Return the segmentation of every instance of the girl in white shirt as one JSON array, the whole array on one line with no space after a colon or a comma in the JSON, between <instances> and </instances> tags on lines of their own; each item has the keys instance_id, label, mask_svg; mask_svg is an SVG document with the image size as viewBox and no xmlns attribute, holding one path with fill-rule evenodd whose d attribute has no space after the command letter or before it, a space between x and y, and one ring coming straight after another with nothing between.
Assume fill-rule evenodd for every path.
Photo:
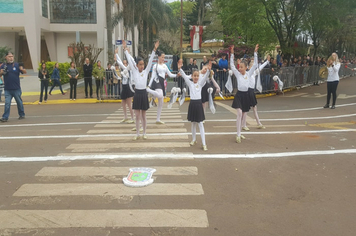
<instances>
[{"instance_id":1,"label":"girl in white shirt","mask_svg":"<svg viewBox=\"0 0 356 236\"><path fill-rule=\"evenodd\" d=\"M328 73L327 84L327 102L324 108L328 108L335 109L335 105L337 96L336 91L338 86L339 80L339 70L341 65L339 61L337 53L333 53L331 57L328 59L327 64ZM329 105L331 95L331 93L333 98L331 108Z\"/></svg>"},{"instance_id":2,"label":"girl in white shirt","mask_svg":"<svg viewBox=\"0 0 356 236\"><path fill-rule=\"evenodd\" d=\"M208 80L212 63L210 62L208 66L204 67L200 73L198 70L193 70L192 75L187 76L182 69L183 63L179 61L178 68L180 73L189 89L190 93L190 102L188 110L188 114L187 117L188 121L192 122L191 126L192 130L192 140L190 143L191 147L197 143L196 138L196 127L198 123L202 141L202 147L204 151L208 151L205 139L205 133L204 126L202 122L205 120L205 116L202 103L201 96L201 91L203 87ZM193 81L189 80L192 79Z\"/></svg>"},{"instance_id":3,"label":"girl in white shirt","mask_svg":"<svg viewBox=\"0 0 356 236\"><path fill-rule=\"evenodd\" d=\"M165 55L164 53L157 50L158 59L158 63L152 67L152 75L149 84L147 88L147 92L151 93L154 97L152 99L158 98L157 115L156 124L164 124L164 122L160 120L160 118L163 106L163 100L165 95L166 95L164 83L166 74L168 74L168 76L172 78L176 78L176 74L172 74L168 68L164 63Z\"/></svg>"},{"instance_id":4,"label":"girl in white shirt","mask_svg":"<svg viewBox=\"0 0 356 236\"><path fill-rule=\"evenodd\" d=\"M147 78L151 68L153 59L156 51L159 45L159 41L157 41L149 59L146 69L144 69L145 66L142 58L137 58L136 63L127 50L126 46L126 42L124 39L123 44L124 52L125 54L132 72L132 77L135 82L135 91L133 105L132 107L135 113L136 119L136 136L132 139L137 141L140 137L140 120L143 128L143 139L145 140L147 139L146 130L147 125L146 114L147 109L148 111L149 105L148 98L146 88L147 82Z\"/></svg>"},{"instance_id":5,"label":"girl in white shirt","mask_svg":"<svg viewBox=\"0 0 356 236\"><path fill-rule=\"evenodd\" d=\"M121 97L123 110L124 114L124 118L121 122L134 123L133 118L132 102L132 98L134 94L131 90L130 85L131 81L130 80L130 75L129 68L127 60L125 60L122 62L118 54L118 47L115 52L116 60L119 66L121 67L122 71L121 76L122 74L122 90ZM127 109L128 107L131 117L130 121L127 117Z\"/></svg>"},{"instance_id":6,"label":"girl in white shirt","mask_svg":"<svg viewBox=\"0 0 356 236\"><path fill-rule=\"evenodd\" d=\"M246 73L247 66L247 62L244 60L241 61L239 65L239 70L237 70L234 64L234 46L231 46L231 53L230 66L237 80L238 86L238 90L234 98L232 106L233 108L237 109L237 122L236 120L237 131L236 142L241 144L241 138L244 139L245 137L241 135L241 127L246 121L247 112L250 110L250 101L248 91L250 80L254 72L257 68L258 63L255 63L250 70ZM258 43L255 48L254 61L258 62L257 53L259 47Z\"/></svg>"},{"instance_id":7,"label":"girl in white shirt","mask_svg":"<svg viewBox=\"0 0 356 236\"><path fill-rule=\"evenodd\" d=\"M267 65L269 64L270 58L270 54L269 56L268 54L267 59L263 64L259 66L259 68L255 70L253 74L250 78L249 83L248 94L249 92L250 106L252 107L256 121L258 126L256 127L259 129L265 129L265 128L260 121L257 111L257 101L255 93L256 77L261 70ZM242 125L242 129L246 131L247 131L251 130L246 126L246 119L245 119L243 124ZM254 64L254 58L250 63L250 67L251 69Z\"/></svg>"}]
</instances>

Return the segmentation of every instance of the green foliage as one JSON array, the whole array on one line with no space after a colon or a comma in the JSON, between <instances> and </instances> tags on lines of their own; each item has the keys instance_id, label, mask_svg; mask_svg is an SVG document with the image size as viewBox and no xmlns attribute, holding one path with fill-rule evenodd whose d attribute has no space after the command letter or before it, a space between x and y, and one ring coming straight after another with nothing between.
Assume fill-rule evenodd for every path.
<instances>
[{"instance_id":1,"label":"green foliage","mask_svg":"<svg viewBox=\"0 0 356 236\"><path fill-rule=\"evenodd\" d=\"M62 84L70 83L69 82L69 77L67 76L67 72L70 67L70 63L69 62L66 62L62 63L58 63L58 68L60 72L61 85ZM46 62L46 67L51 78L54 68L54 67L57 62L53 62L50 61ZM38 69L40 72L41 68L41 64L40 62Z\"/></svg>"},{"instance_id":2,"label":"green foliage","mask_svg":"<svg viewBox=\"0 0 356 236\"><path fill-rule=\"evenodd\" d=\"M9 51L11 51L11 48L9 48L5 46L6 47L0 47L0 62L4 62L5 60L6 53Z\"/></svg>"}]
</instances>

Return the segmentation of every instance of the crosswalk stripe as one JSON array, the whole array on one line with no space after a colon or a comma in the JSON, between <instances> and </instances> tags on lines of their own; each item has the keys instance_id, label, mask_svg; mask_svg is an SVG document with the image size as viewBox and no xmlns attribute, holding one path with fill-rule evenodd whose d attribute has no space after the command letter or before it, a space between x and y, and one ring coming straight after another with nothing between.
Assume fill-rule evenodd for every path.
<instances>
[{"instance_id":1,"label":"crosswalk stripe","mask_svg":"<svg viewBox=\"0 0 356 236\"><path fill-rule=\"evenodd\" d=\"M99 149L109 149L128 148L163 148L161 147L167 148L171 148L176 147L174 148L184 147L188 147L190 146L188 142L163 142L165 143L159 142L151 142L143 141L145 142L141 142L121 143L100 143L80 144L71 144L65 149L80 149L82 150L89 149L94 146L95 147Z\"/></svg>"},{"instance_id":2,"label":"crosswalk stripe","mask_svg":"<svg viewBox=\"0 0 356 236\"><path fill-rule=\"evenodd\" d=\"M98 128L125 128L129 127L131 128L136 127L136 124L132 123L134 124L98 124L93 127ZM184 127L184 123L174 123L170 124L163 124L165 125L159 124L149 124L148 123L147 128L165 128L165 129L173 127Z\"/></svg>"},{"instance_id":3,"label":"crosswalk stripe","mask_svg":"<svg viewBox=\"0 0 356 236\"><path fill-rule=\"evenodd\" d=\"M97 129L95 130L90 130L86 133L91 134L130 134L130 133L134 134L136 133L135 131L131 131L131 129ZM187 129L183 128L178 128L174 129L161 129L160 128L159 133L186 133L187 131ZM156 133L157 129L146 129L147 133Z\"/></svg>"},{"instance_id":4,"label":"crosswalk stripe","mask_svg":"<svg viewBox=\"0 0 356 236\"><path fill-rule=\"evenodd\" d=\"M74 227L78 228L85 227L97 228L116 227L189 227L205 228L209 226L207 214L205 210L189 209L183 209L179 210L175 209L164 209L154 210L150 209L144 210L136 210L131 209L127 210L4 210L0 211L0 229L18 229L22 228L26 229L57 228L70 228Z\"/></svg>"},{"instance_id":5,"label":"crosswalk stripe","mask_svg":"<svg viewBox=\"0 0 356 236\"><path fill-rule=\"evenodd\" d=\"M161 114L162 116L167 115L179 115L182 113L178 112L174 112L166 113L162 112ZM114 114L110 114L109 117L115 116L113 117L122 117L123 119L123 114L118 114L112 113ZM154 112L146 112L146 115L155 115L158 113Z\"/></svg>"},{"instance_id":6,"label":"crosswalk stripe","mask_svg":"<svg viewBox=\"0 0 356 236\"><path fill-rule=\"evenodd\" d=\"M100 148L95 148L97 149L93 148L89 148L85 149L84 151L84 149L79 152L89 152L102 153L107 151L110 149ZM73 149L72 152L76 152L78 150Z\"/></svg>"},{"instance_id":7,"label":"crosswalk stripe","mask_svg":"<svg viewBox=\"0 0 356 236\"><path fill-rule=\"evenodd\" d=\"M155 183L144 188L134 188L128 187L123 184L103 183L60 183L56 184L24 184L12 195L18 197L63 196L112 196L116 197L123 196L155 196L160 195L167 196L172 195L176 196L181 195L203 195L204 192L201 184L193 183Z\"/></svg>"},{"instance_id":8,"label":"crosswalk stripe","mask_svg":"<svg viewBox=\"0 0 356 236\"><path fill-rule=\"evenodd\" d=\"M183 119L182 118L178 119L168 118L170 119L164 119L162 118L161 120L167 123L179 122L183 122ZM106 119L108 120L104 120L98 123L121 123L122 120L120 119ZM154 123L156 122L156 117L151 118L147 117L145 117L149 120L147 120L147 124Z\"/></svg>"},{"instance_id":9,"label":"crosswalk stripe","mask_svg":"<svg viewBox=\"0 0 356 236\"><path fill-rule=\"evenodd\" d=\"M98 136L100 137L88 137L78 138L77 141L107 141L124 140L128 140L131 138L129 137L120 137L116 136L102 137ZM173 137L171 137L171 140L186 140L188 139L188 135L177 135ZM167 140L167 136L151 136L150 135L149 140Z\"/></svg>"},{"instance_id":10,"label":"crosswalk stripe","mask_svg":"<svg viewBox=\"0 0 356 236\"><path fill-rule=\"evenodd\" d=\"M181 115L161 115L161 119L169 119L174 118L172 119L181 118ZM117 119L121 121L122 119L120 117L116 116L110 116L106 118L109 119ZM155 115L146 115L146 118L152 119L158 117Z\"/></svg>"},{"instance_id":11,"label":"crosswalk stripe","mask_svg":"<svg viewBox=\"0 0 356 236\"><path fill-rule=\"evenodd\" d=\"M60 153L55 157L49 157L49 161L51 159L56 159L56 157L66 157L76 159L82 157L86 157L90 158L90 157L99 155L99 156L103 157L104 154L105 158L102 159L116 159L120 156L120 159L170 159L193 159L193 153L189 152L179 152L171 153L167 152L167 153L150 152L144 151L146 152L134 152L137 154L129 153L116 152L104 153L91 153L85 152L84 149L82 153ZM60 159L61 160L64 158Z\"/></svg>"},{"instance_id":12,"label":"crosswalk stripe","mask_svg":"<svg viewBox=\"0 0 356 236\"><path fill-rule=\"evenodd\" d=\"M35 176L83 176L116 176L114 175L126 176L129 172L130 167L43 167ZM151 167L157 170L154 173L155 176L164 175L170 175L174 176L179 175L197 175L198 171L197 167L192 166L176 167L165 167L160 166L156 167Z\"/></svg>"}]
</instances>

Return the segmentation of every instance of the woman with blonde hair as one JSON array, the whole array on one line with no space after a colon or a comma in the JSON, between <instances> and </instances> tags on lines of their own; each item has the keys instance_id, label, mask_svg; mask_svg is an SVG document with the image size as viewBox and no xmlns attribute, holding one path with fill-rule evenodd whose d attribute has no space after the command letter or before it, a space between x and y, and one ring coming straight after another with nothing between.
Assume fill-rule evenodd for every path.
<instances>
[{"instance_id":1,"label":"woman with blonde hair","mask_svg":"<svg viewBox=\"0 0 356 236\"><path fill-rule=\"evenodd\" d=\"M328 76L327 81L327 102L324 108L328 108L335 109L335 104L337 96L336 93L339 81L339 70L341 65L339 61L338 55L334 52L331 56L327 61ZM329 104L332 93L333 98L331 107L330 108Z\"/></svg>"}]
</instances>

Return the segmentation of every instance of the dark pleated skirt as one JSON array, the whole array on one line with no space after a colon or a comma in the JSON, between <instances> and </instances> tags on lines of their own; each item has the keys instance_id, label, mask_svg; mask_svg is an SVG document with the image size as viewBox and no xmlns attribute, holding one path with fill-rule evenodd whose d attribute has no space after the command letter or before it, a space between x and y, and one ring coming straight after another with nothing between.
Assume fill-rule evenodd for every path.
<instances>
[{"instance_id":1,"label":"dark pleated skirt","mask_svg":"<svg viewBox=\"0 0 356 236\"><path fill-rule=\"evenodd\" d=\"M202 100L200 99L198 100L190 100L190 103L188 109L188 113L187 117L188 121L193 122L201 122L205 120L205 116L202 104Z\"/></svg>"},{"instance_id":2,"label":"dark pleated skirt","mask_svg":"<svg viewBox=\"0 0 356 236\"><path fill-rule=\"evenodd\" d=\"M154 79L150 88L153 90L160 89L162 89L164 97L165 96L166 96L165 88L164 83L164 78L163 78L159 76L158 75L159 80L158 84Z\"/></svg>"},{"instance_id":3,"label":"dark pleated skirt","mask_svg":"<svg viewBox=\"0 0 356 236\"><path fill-rule=\"evenodd\" d=\"M249 93L250 105L251 107L255 107L257 105L257 101L254 90L255 89L249 88L248 93Z\"/></svg>"},{"instance_id":4,"label":"dark pleated skirt","mask_svg":"<svg viewBox=\"0 0 356 236\"><path fill-rule=\"evenodd\" d=\"M238 91L235 96L232 105L232 107L236 109L239 108L243 111L241 112L248 112L250 109L250 104L249 93L248 91L244 92L242 91Z\"/></svg>"},{"instance_id":5,"label":"dark pleated skirt","mask_svg":"<svg viewBox=\"0 0 356 236\"><path fill-rule=\"evenodd\" d=\"M131 90L128 84L125 84L123 85L122 86L121 99L124 100L126 99L134 96L134 94Z\"/></svg>"},{"instance_id":6,"label":"dark pleated skirt","mask_svg":"<svg viewBox=\"0 0 356 236\"><path fill-rule=\"evenodd\" d=\"M142 90L135 89L133 104L132 108L135 110L148 110L149 108L149 104L148 97L146 89Z\"/></svg>"},{"instance_id":7,"label":"dark pleated skirt","mask_svg":"<svg viewBox=\"0 0 356 236\"><path fill-rule=\"evenodd\" d=\"M209 94L207 90L208 90L208 88L212 87L213 89L213 91L212 96L214 100L216 89L213 84L212 82L209 82L205 84L202 89L201 93L202 103L208 102L209 100Z\"/></svg>"}]
</instances>

